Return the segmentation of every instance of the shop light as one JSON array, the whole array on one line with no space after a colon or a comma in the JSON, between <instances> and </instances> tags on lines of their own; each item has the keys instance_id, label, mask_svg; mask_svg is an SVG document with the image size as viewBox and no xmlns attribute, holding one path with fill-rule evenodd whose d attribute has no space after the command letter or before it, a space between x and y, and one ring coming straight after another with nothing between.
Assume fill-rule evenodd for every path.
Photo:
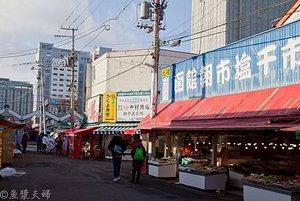
<instances>
[{"instance_id":1,"label":"shop light","mask_svg":"<svg viewBox=\"0 0 300 201\"><path fill-rule=\"evenodd\" d=\"M210 149L211 152L214 150Z\"/></svg>"},{"instance_id":2,"label":"shop light","mask_svg":"<svg viewBox=\"0 0 300 201\"><path fill-rule=\"evenodd\" d=\"M248 147L245 147L245 149L248 149Z\"/></svg>"},{"instance_id":3,"label":"shop light","mask_svg":"<svg viewBox=\"0 0 300 201\"><path fill-rule=\"evenodd\" d=\"M264 145L264 149L267 149L266 145L265 147Z\"/></svg>"},{"instance_id":4,"label":"shop light","mask_svg":"<svg viewBox=\"0 0 300 201\"><path fill-rule=\"evenodd\" d=\"M205 142L202 143L205 144Z\"/></svg>"},{"instance_id":5,"label":"shop light","mask_svg":"<svg viewBox=\"0 0 300 201\"><path fill-rule=\"evenodd\" d=\"M295 144L291 145L295 148L298 146Z\"/></svg>"},{"instance_id":6,"label":"shop light","mask_svg":"<svg viewBox=\"0 0 300 201\"><path fill-rule=\"evenodd\" d=\"M197 146L199 143L200 142L196 142Z\"/></svg>"},{"instance_id":7,"label":"shop light","mask_svg":"<svg viewBox=\"0 0 300 201\"><path fill-rule=\"evenodd\" d=\"M228 141L227 145L231 145L230 141L229 143Z\"/></svg>"},{"instance_id":8,"label":"shop light","mask_svg":"<svg viewBox=\"0 0 300 201\"><path fill-rule=\"evenodd\" d=\"M251 146L251 143L248 143L249 146Z\"/></svg>"},{"instance_id":9,"label":"shop light","mask_svg":"<svg viewBox=\"0 0 300 201\"><path fill-rule=\"evenodd\" d=\"M274 147L273 145L273 149L276 149L275 145Z\"/></svg>"},{"instance_id":10,"label":"shop light","mask_svg":"<svg viewBox=\"0 0 300 201\"><path fill-rule=\"evenodd\" d=\"M208 144L210 145L212 143L209 142Z\"/></svg>"},{"instance_id":11,"label":"shop light","mask_svg":"<svg viewBox=\"0 0 300 201\"><path fill-rule=\"evenodd\" d=\"M255 147L256 150L258 147Z\"/></svg>"},{"instance_id":12,"label":"shop light","mask_svg":"<svg viewBox=\"0 0 300 201\"><path fill-rule=\"evenodd\" d=\"M236 144L239 146L242 144L240 143Z\"/></svg>"},{"instance_id":13,"label":"shop light","mask_svg":"<svg viewBox=\"0 0 300 201\"><path fill-rule=\"evenodd\" d=\"M282 149L285 149L285 147L282 147Z\"/></svg>"},{"instance_id":14,"label":"shop light","mask_svg":"<svg viewBox=\"0 0 300 201\"><path fill-rule=\"evenodd\" d=\"M191 144L192 143L187 144L190 146Z\"/></svg>"},{"instance_id":15,"label":"shop light","mask_svg":"<svg viewBox=\"0 0 300 201\"><path fill-rule=\"evenodd\" d=\"M279 145L282 146L282 144Z\"/></svg>"},{"instance_id":16,"label":"shop light","mask_svg":"<svg viewBox=\"0 0 300 201\"><path fill-rule=\"evenodd\" d=\"M264 145L264 143L261 143L261 145Z\"/></svg>"},{"instance_id":17,"label":"shop light","mask_svg":"<svg viewBox=\"0 0 300 201\"><path fill-rule=\"evenodd\" d=\"M277 146L277 144L274 145Z\"/></svg>"},{"instance_id":18,"label":"shop light","mask_svg":"<svg viewBox=\"0 0 300 201\"><path fill-rule=\"evenodd\" d=\"M233 145L236 145L236 143L233 143Z\"/></svg>"},{"instance_id":19,"label":"shop light","mask_svg":"<svg viewBox=\"0 0 300 201\"><path fill-rule=\"evenodd\" d=\"M195 149L195 151L198 151L198 149Z\"/></svg>"},{"instance_id":20,"label":"shop light","mask_svg":"<svg viewBox=\"0 0 300 201\"><path fill-rule=\"evenodd\" d=\"M253 146L256 146L257 144L258 143L254 143Z\"/></svg>"}]
</instances>

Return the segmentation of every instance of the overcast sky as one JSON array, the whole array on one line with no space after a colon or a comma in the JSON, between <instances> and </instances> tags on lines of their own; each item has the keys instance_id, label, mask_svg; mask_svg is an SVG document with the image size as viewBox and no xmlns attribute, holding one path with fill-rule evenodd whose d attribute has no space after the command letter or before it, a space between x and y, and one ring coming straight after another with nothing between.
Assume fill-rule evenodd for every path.
<instances>
[{"instance_id":1,"label":"overcast sky","mask_svg":"<svg viewBox=\"0 0 300 201\"><path fill-rule=\"evenodd\" d=\"M32 62L36 60L35 54L19 57L10 57L19 54L31 54L37 47L39 42L45 42L54 43L55 47L63 39L54 37L55 34L70 34L70 32L66 32L59 29L62 25L66 27L78 27L76 34L81 34L101 24L107 20L113 17L132 0L29 0L0 0L0 23L1 27L0 32L0 58L1 78L8 78L12 80L28 81L35 85L35 71L30 70L31 65L18 65L21 63ZM151 47L152 33L148 34L143 30L136 28L137 14L137 5L144 0L134 0L121 14L118 20L109 22L110 30L99 34L100 30L93 33L75 42L75 49L80 50L89 51L98 46L110 47L115 50L119 50ZM185 35L190 33L191 4L191 0L170 0L166 12L166 30L161 32L161 38L166 39L170 39L179 34ZM188 43L184 43L178 48L174 48L174 50L186 51L190 50ZM63 48L71 48L71 43L61 47ZM86 44L94 38L96 38L88 45ZM81 48L87 45L84 49Z\"/></svg>"}]
</instances>

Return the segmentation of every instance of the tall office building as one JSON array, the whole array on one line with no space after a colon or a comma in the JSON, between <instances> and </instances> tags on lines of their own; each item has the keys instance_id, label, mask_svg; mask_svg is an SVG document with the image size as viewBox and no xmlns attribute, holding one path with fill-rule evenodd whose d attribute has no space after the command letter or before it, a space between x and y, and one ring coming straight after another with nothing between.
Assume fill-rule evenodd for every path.
<instances>
[{"instance_id":1,"label":"tall office building","mask_svg":"<svg viewBox=\"0 0 300 201\"><path fill-rule=\"evenodd\" d=\"M279 18L281 18L286 12L295 2L295 0L281 1L283 0L192 0L192 30L191 51L197 54L215 49L236 41L258 33L272 28Z\"/></svg>"},{"instance_id":2,"label":"tall office building","mask_svg":"<svg viewBox=\"0 0 300 201\"><path fill-rule=\"evenodd\" d=\"M47 105L47 111L48 111L58 116L62 116L70 111L70 88L72 71L71 67L67 63L65 59L71 55L71 51L68 49L57 48L52 45L54 44L44 43L40 42L38 47L37 60L43 62L42 69L42 75L44 86L45 101ZM75 107L77 112L83 114L85 106L85 94L86 72L86 66L89 61L90 63L90 53L88 52L76 51L77 59L74 70L75 80ZM40 103L41 91L42 90L38 90L37 97L37 103ZM39 108L39 104L37 104L37 111Z\"/></svg>"},{"instance_id":3,"label":"tall office building","mask_svg":"<svg viewBox=\"0 0 300 201\"><path fill-rule=\"evenodd\" d=\"M4 78L0 78L0 109L7 107L19 114L21 115L25 115L30 113L33 112L33 85L28 82L16 81L12 81L8 79Z\"/></svg>"}]
</instances>

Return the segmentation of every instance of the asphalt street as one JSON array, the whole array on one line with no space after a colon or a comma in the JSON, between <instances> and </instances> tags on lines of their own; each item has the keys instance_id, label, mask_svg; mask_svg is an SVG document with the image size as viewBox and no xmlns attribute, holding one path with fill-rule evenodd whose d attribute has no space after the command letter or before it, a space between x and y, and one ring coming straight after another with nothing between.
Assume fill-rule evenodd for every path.
<instances>
[{"instance_id":1,"label":"asphalt street","mask_svg":"<svg viewBox=\"0 0 300 201\"><path fill-rule=\"evenodd\" d=\"M5 177L0 180L0 200L13 200L13 198L20 200L42 200L65 201L132 201L136 200L143 201L160 201L164 200L181 201L234 201L241 201L242 197L226 192L209 192L184 186L176 183L176 180L167 180L155 178L147 175L142 175L139 185L130 183L131 162L122 161L121 180L118 182L112 182L112 161L108 160L103 160L99 161L89 160L71 159L67 157L50 154L44 154L33 152L29 152L23 155L24 159L20 156L15 158L13 166L17 170L27 172L22 176Z\"/></svg>"}]
</instances>

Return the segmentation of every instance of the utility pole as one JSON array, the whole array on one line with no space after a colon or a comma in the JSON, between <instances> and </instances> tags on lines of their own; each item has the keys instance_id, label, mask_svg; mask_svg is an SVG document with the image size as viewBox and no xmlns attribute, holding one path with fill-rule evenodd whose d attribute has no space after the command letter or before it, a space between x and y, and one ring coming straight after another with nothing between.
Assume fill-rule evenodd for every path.
<instances>
[{"instance_id":1,"label":"utility pole","mask_svg":"<svg viewBox=\"0 0 300 201\"><path fill-rule=\"evenodd\" d=\"M152 57L153 61L152 84L151 97L151 109L150 118L152 119L157 113L158 90L158 75L159 59L160 45L159 47L160 38L159 40L160 20L160 15L161 11L160 0L155 0L154 3L154 14L153 33L153 48L154 48Z\"/></svg>"},{"instance_id":2,"label":"utility pole","mask_svg":"<svg viewBox=\"0 0 300 201\"><path fill-rule=\"evenodd\" d=\"M72 35L71 36L63 35L55 35L55 37L68 37L72 38L72 43L71 56L69 60L71 65L72 72L71 77L71 82L70 86L71 98L70 103L71 101L71 115L70 119L71 129L74 129L75 119L75 58L76 58L74 45L75 37L75 31L79 31L78 30L77 28L71 28L61 27L62 30L70 30L72 31Z\"/></svg>"},{"instance_id":3,"label":"utility pole","mask_svg":"<svg viewBox=\"0 0 300 201\"><path fill-rule=\"evenodd\" d=\"M43 68L44 66L43 61L37 61L35 62L36 66L36 69L33 65L32 70L37 70L38 72L37 76L39 93L40 95L40 109L39 126L39 133L42 133L42 130L45 135L46 135L46 122L45 105L45 99L44 84L44 80L43 76L44 76L43 72Z\"/></svg>"},{"instance_id":4,"label":"utility pole","mask_svg":"<svg viewBox=\"0 0 300 201\"><path fill-rule=\"evenodd\" d=\"M140 17L142 20L138 23L137 27L141 28L146 29L148 33L153 31L153 46L152 63L152 67L151 94L151 111L150 116L151 120L157 113L158 95L158 74L159 62L160 48L160 44L159 31L166 29L162 26L161 22L163 19L164 14L164 10L167 6L166 1L162 0L162 2L159 0L153 0L152 4L146 1L141 4L141 10ZM154 12L154 17L152 20L151 17Z\"/></svg>"}]
</instances>

